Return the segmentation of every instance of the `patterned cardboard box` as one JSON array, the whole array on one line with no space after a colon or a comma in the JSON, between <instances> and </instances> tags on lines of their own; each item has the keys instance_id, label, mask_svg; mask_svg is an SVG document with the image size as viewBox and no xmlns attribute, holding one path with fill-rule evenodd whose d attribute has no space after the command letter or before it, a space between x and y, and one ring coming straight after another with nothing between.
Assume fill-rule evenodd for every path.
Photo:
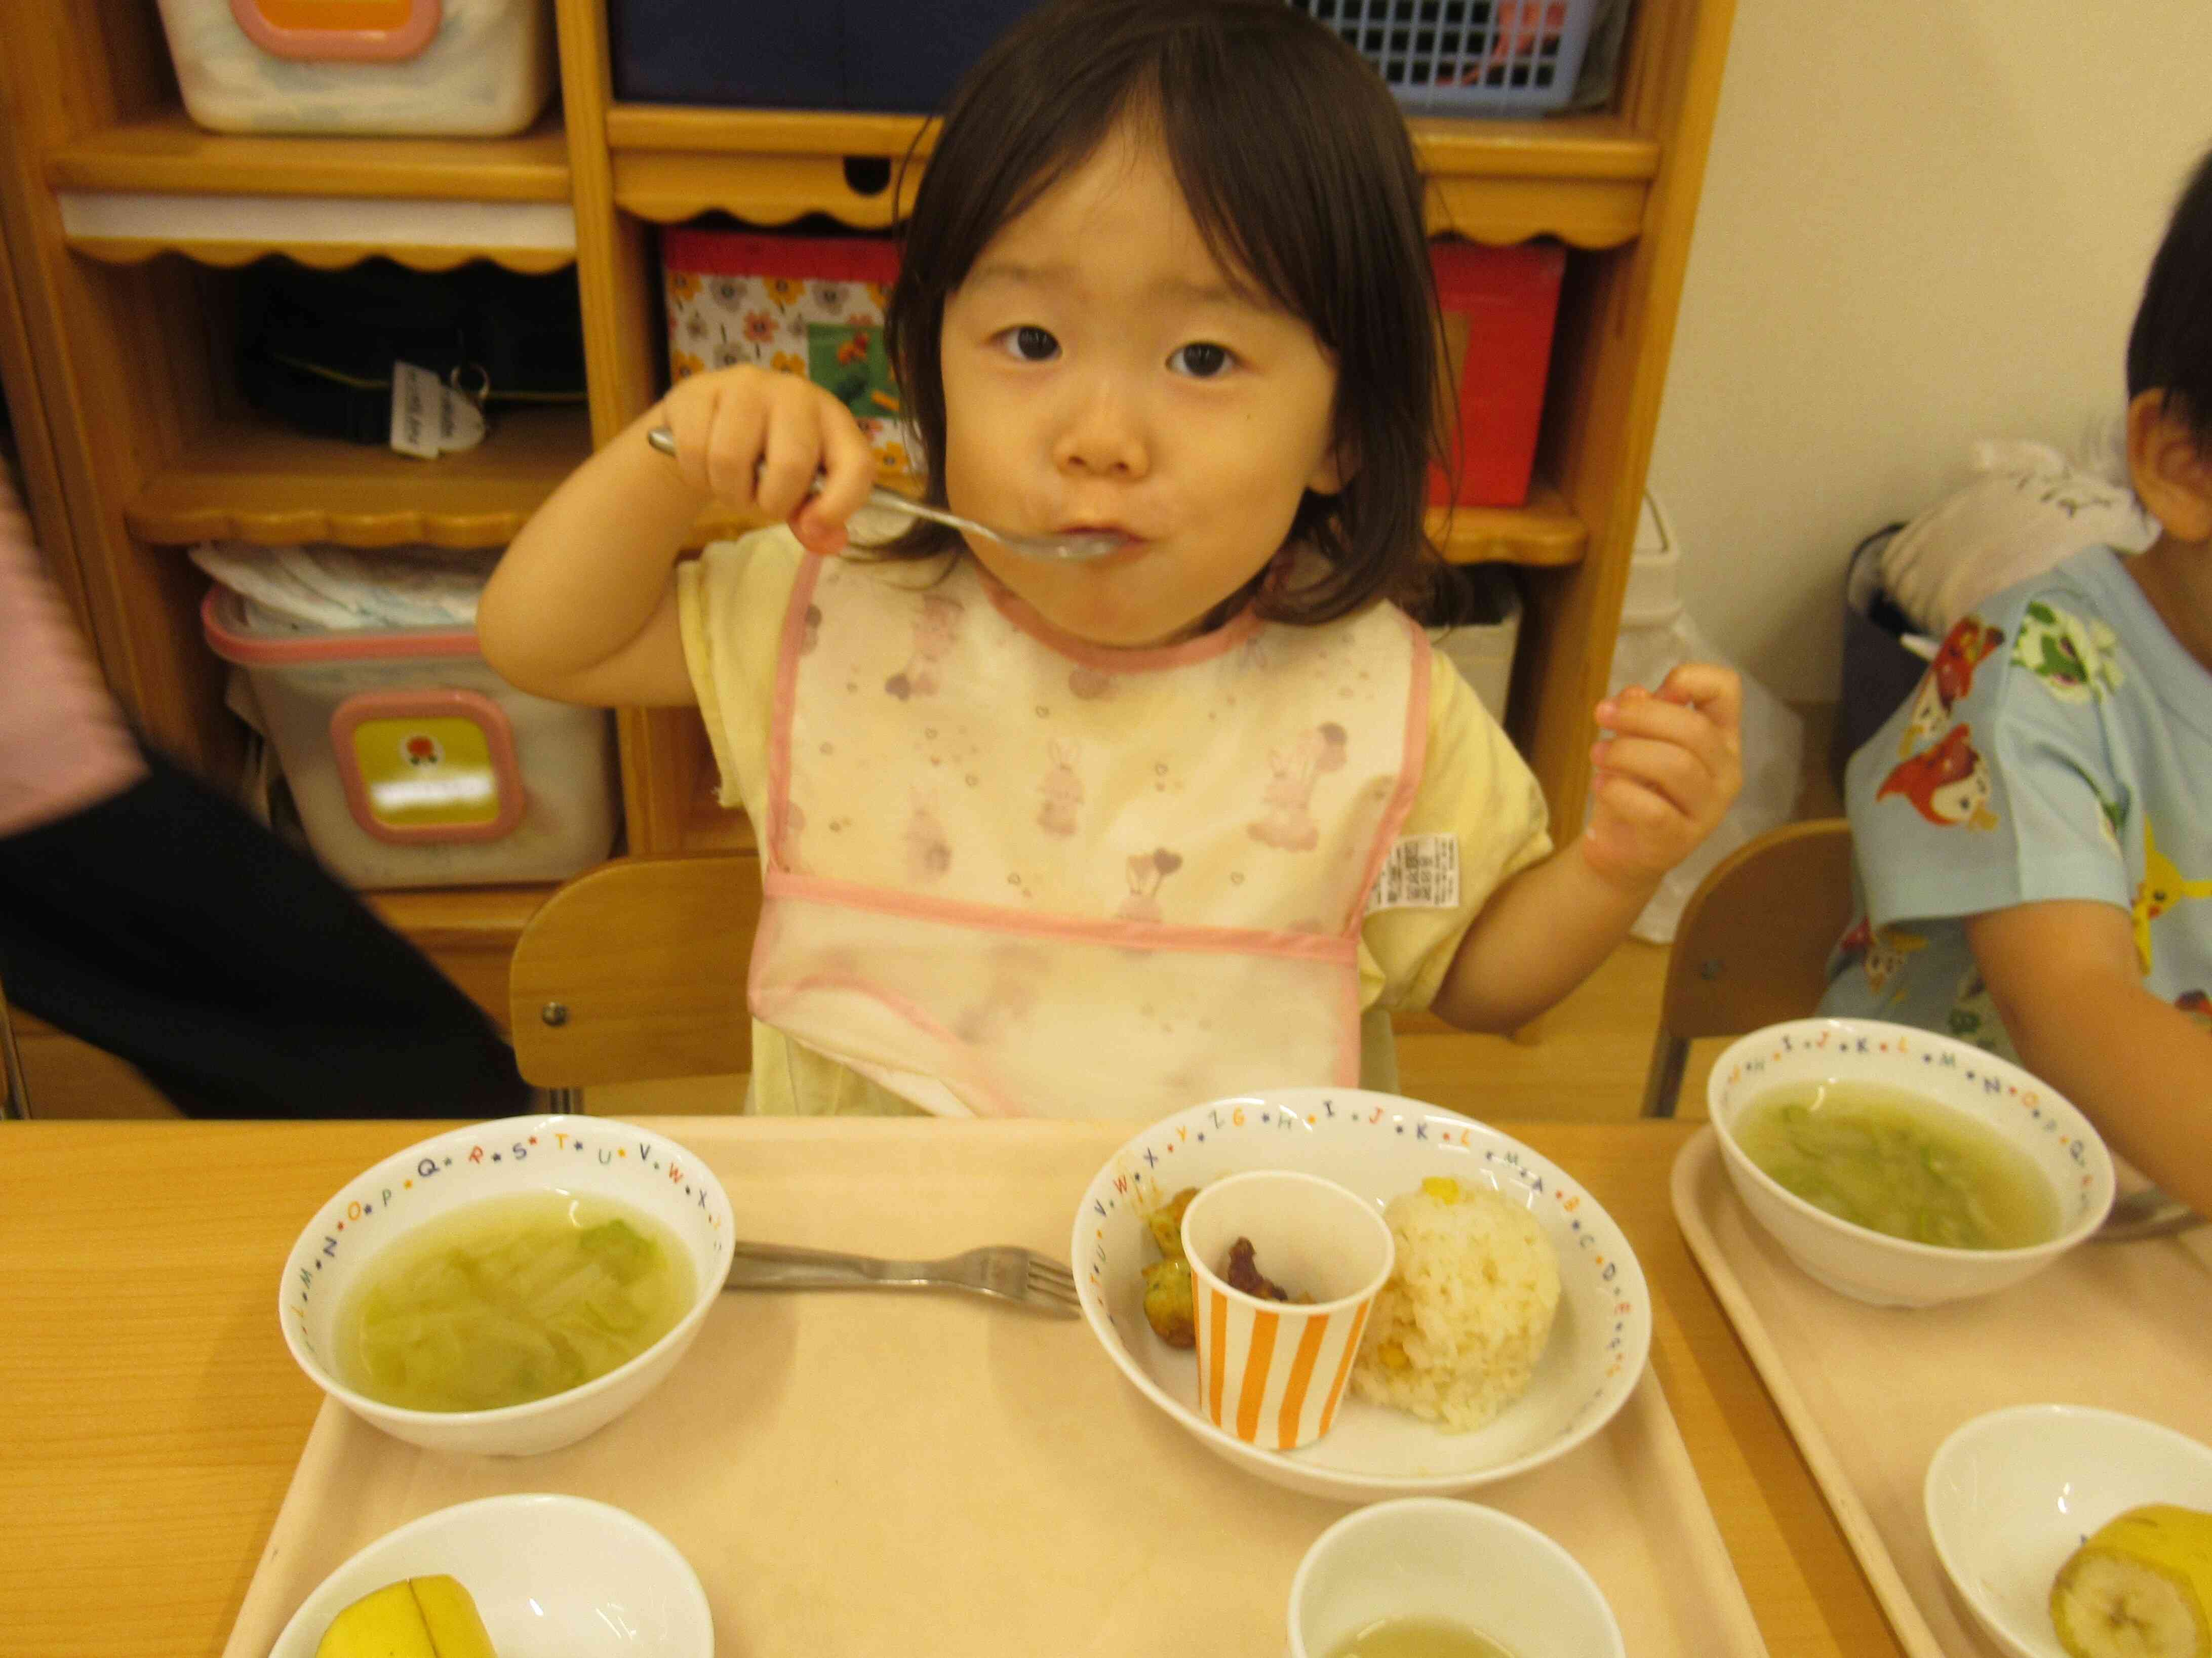
<instances>
[{"instance_id":1,"label":"patterned cardboard box","mask_svg":"<svg viewBox=\"0 0 2212 1658\"><path fill-rule=\"evenodd\" d=\"M672 378L747 363L805 375L846 404L874 446L883 474L912 475L917 448L884 347L883 307L898 265L894 245L879 240L806 238L684 228L664 233L663 248Z\"/></svg>"}]
</instances>

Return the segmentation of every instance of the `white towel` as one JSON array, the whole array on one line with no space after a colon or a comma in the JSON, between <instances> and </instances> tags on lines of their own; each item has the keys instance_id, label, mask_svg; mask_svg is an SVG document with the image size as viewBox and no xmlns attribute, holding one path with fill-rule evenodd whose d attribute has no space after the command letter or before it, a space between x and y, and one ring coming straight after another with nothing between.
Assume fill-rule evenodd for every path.
<instances>
[{"instance_id":1,"label":"white towel","mask_svg":"<svg viewBox=\"0 0 2212 1658\"><path fill-rule=\"evenodd\" d=\"M208 543L191 549L192 561L217 581L248 600L256 625L292 626L306 631L473 627L477 600L493 563L490 555L425 547L365 550L328 544L258 547L230 543Z\"/></svg>"}]
</instances>

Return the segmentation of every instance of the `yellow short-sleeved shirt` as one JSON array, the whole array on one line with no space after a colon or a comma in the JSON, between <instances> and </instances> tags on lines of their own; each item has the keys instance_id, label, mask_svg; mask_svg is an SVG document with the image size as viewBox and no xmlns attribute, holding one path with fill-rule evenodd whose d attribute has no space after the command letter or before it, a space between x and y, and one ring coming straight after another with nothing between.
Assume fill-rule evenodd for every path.
<instances>
[{"instance_id":1,"label":"yellow short-sleeved shirt","mask_svg":"<svg viewBox=\"0 0 2212 1658\"><path fill-rule=\"evenodd\" d=\"M1423 774L1400 840L1448 834L1459 842L1460 892L1451 908L1399 908L1376 911L1364 923L1358 958L1363 1026L1362 1084L1390 1090L1397 1081L1389 1013L1426 1007L1436 993L1470 922L1498 884L1550 853L1547 805L1533 774L1449 660L1433 653L1427 746ZM708 547L700 560L678 567L678 589L684 650L720 777L720 800L762 821L766 797L769 729L781 633L804 550L781 526ZM859 1074L756 1022L750 1109L781 1114L911 1114L918 1108Z\"/></svg>"}]
</instances>

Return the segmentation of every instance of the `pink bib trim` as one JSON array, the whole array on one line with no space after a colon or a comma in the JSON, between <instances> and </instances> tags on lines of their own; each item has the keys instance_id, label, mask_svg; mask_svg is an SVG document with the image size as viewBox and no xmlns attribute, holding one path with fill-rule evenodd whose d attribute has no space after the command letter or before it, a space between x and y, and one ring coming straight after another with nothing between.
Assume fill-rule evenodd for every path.
<instances>
[{"instance_id":1,"label":"pink bib trim","mask_svg":"<svg viewBox=\"0 0 2212 1658\"><path fill-rule=\"evenodd\" d=\"M1057 628L978 565L981 585L994 606L1009 623L1054 653L1079 665L1109 673L1133 673L1161 671L1211 659L1242 645L1263 626L1261 617L1249 607L1218 629L1176 645L1136 648L1119 648L1096 645Z\"/></svg>"},{"instance_id":2,"label":"pink bib trim","mask_svg":"<svg viewBox=\"0 0 2212 1658\"><path fill-rule=\"evenodd\" d=\"M1372 847L1358 894L1346 920L1346 933L1355 937L1364 922L1366 902L1413 807L1424 772L1432 680L1431 649L1425 630L1408 616L1402 616L1413 648L1412 676L1408 691L1402 759L1397 786L1385 812Z\"/></svg>"},{"instance_id":3,"label":"pink bib trim","mask_svg":"<svg viewBox=\"0 0 2212 1658\"><path fill-rule=\"evenodd\" d=\"M1352 936L1249 929L1200 927L1105 918L1092 920L1061 915L1035 915L999 906L931 897L823 878L799 876L778 867L763 870L763 893L769 897L787 896L889 915L1030 938L1106 945L1127 950L1255 955L1334 964L1357 964L1357 943Z\"/></svg>"},{"instance_id":4,"label":"pink bib trim","mask_svg":"<svg viewBox=\"0 0 2212 1658\"><path fill-rule=\"evenodd\" d=\"M769 819L763 849L763 874L787 867L792 715L807 616L821 569L819 559L805 556L793 587L779 642L777 671L771 717L767 802Z\"/></svg>"}]
</instances>

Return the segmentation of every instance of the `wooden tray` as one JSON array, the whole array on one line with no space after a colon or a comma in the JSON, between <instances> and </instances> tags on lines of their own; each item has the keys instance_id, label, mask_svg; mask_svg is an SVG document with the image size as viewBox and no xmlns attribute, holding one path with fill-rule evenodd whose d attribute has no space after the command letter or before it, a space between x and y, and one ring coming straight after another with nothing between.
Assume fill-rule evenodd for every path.
<instances>
[{"instance_id":1,"label":"wooden tray","mask_svg":"<svg viewBox=\"0 0 2212 1658\"><path fill-rule=\"evenodd\" d=\"M327 1401L317 1420L225 1650L228 1658L263 1658L292 1612L329 1572L366 1544L412 1517L470 1498L515 1490L568 1491L621 1505L668 1536L703 1580L723 1654L1139 1655L1170 1651L1273 1658L1282 1651L1289 1582L1303 1552L1346 1507L1262 1485L1218 1459L1126 1382L1082 1323L1047 1321L959 1297L826 1294L726 1296L672 1378L632 1412L574 1448L520 1461L442 1456L393 1441ZM1078 1196L1126 1134L1126 1125L992 1125L988 1133L939 1124L763 1123L692 1119L657 1123L716 1169L746 1236L884 1254L943 1254L984 1237L1064 1253ZM1638 1658L1764 1658L1765 1648L1656 1377L1649 1373L1608 1430L1554 1464L1474 1495L1535 1525L1570 1549L1602 1587Z\"/></svg>"},{"instance_id":2,"label":"wooden tray","mask_svg":"<svg viewBox=\"0 0 2212 1658\"><path fill-rule=\"evenodd\" d=\"M1927 1532L1922 1497L1926 1469L1936 1448L1960 1424L1987 1412L2031 1402L2095 1406L2157 1422L2212 1442L2212 1233L2203 1230L2169 1241L2078 1247L2032 1279L1992 1296L1917 1310L1869 1307L1826 1289L1793 1266L1735 1197L1710 1127L1683 1146L1672 1171L1672 1203L1687 1242L1797 1442L1905 1649L1915 1658L1995 1653L1950 1587Z\"/></svg>"}]
</instances>

